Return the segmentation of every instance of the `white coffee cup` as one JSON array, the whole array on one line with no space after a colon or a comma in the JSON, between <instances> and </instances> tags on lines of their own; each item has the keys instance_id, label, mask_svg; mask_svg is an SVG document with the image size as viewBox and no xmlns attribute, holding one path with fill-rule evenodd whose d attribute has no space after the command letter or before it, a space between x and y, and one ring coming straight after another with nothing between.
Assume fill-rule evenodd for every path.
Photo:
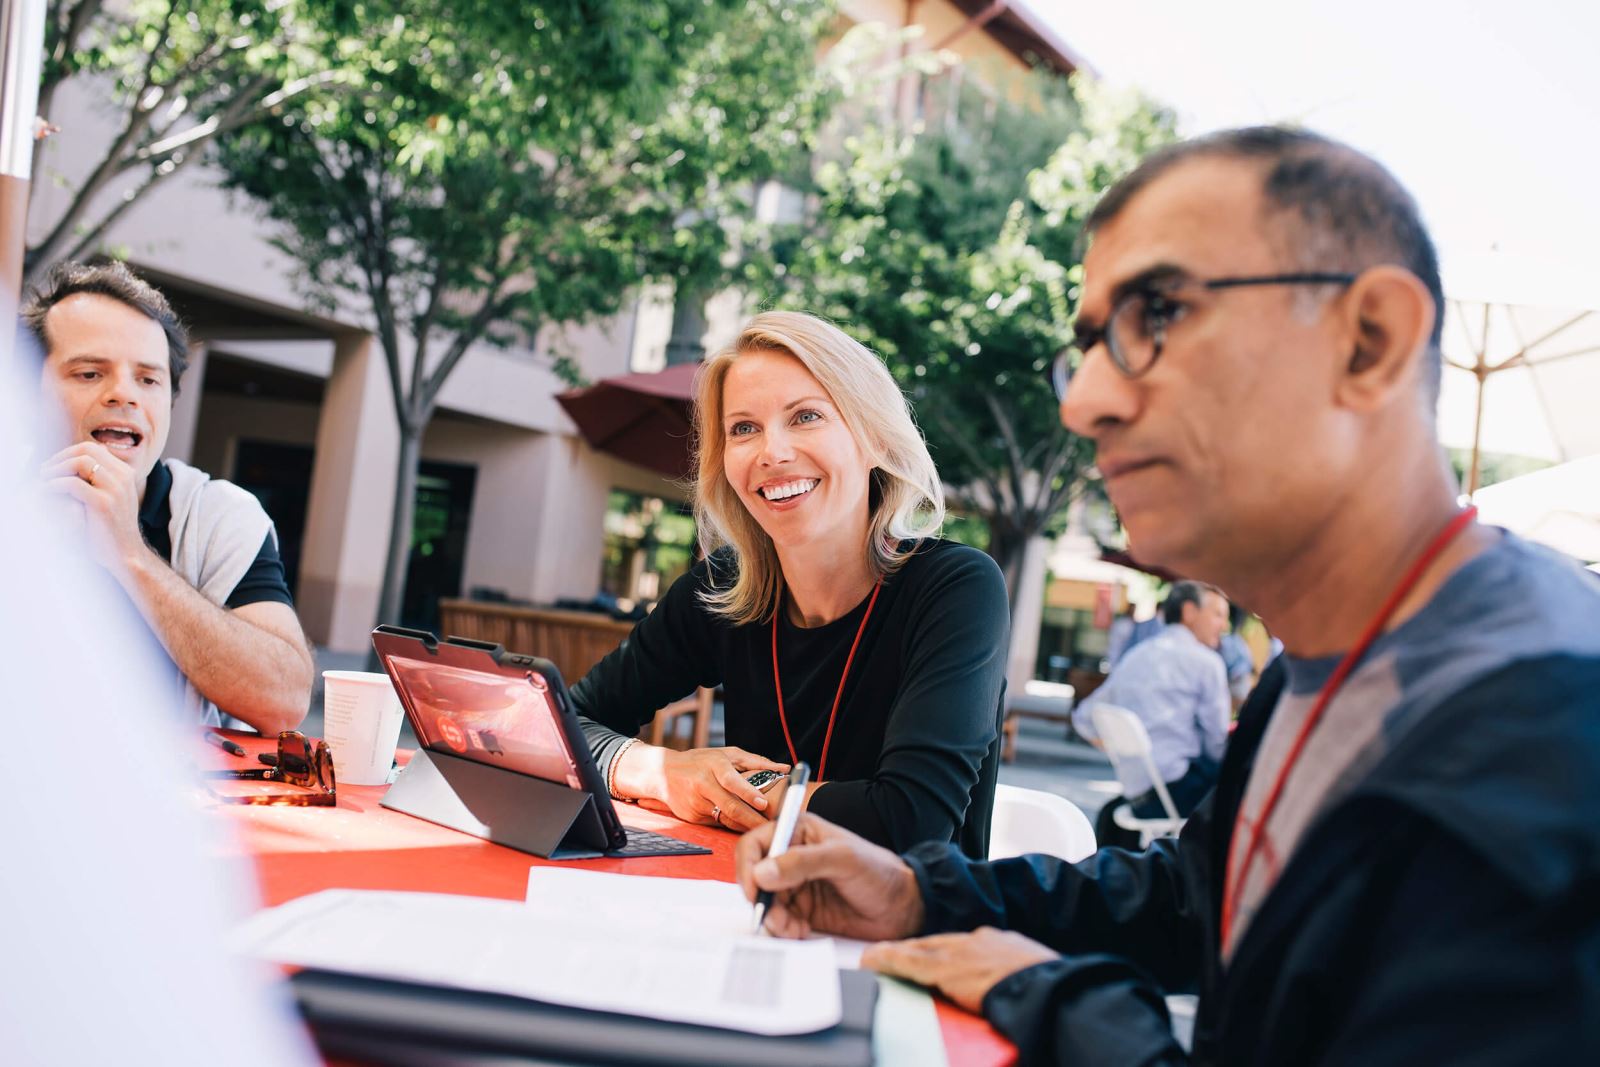
<instances>
[{"instance_id":1,"label":"white coffee cup","mask_svg":"<svg viewBox=\"0 0 1600 1067\"><path fill-rule=\"evenodd\" d=\"M324 684L324 735L333 759L337 783L341 785L382 785L388 782L404 711L387 674L338 670L323 671Z\"/></svg>"}]
</instances>

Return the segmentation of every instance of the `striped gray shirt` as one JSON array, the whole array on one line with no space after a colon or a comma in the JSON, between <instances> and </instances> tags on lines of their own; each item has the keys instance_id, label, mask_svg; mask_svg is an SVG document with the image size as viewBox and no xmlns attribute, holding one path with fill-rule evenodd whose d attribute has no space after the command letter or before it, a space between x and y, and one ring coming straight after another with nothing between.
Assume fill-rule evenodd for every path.
<instances>
[{"instance_id":1,"label":"striped gray shirt","mask_svg":"<svg viewBox=\"0 0 1600 1067\"><path fill-rule=\"evenodd\" d=\"M1310 824L1352 788L1403 733L1433 709L1474 682L1518 660L1557 654L1600 655L1600 582L1565 557L1506 533L1497 544L1457 569L1422 610L1395 629L1379 637L1329 705L1306 744L1265 827L1251 867L1241 887L1224 959L1230 956ZM1229 878L1237 878L1247 844L1269 793L1321 689L1338 664L1340 656L1306 660L1288 656L1288 681L1260 746L1240 810L1239 826L1230 846Z\"/></svg>"}]
</instances>

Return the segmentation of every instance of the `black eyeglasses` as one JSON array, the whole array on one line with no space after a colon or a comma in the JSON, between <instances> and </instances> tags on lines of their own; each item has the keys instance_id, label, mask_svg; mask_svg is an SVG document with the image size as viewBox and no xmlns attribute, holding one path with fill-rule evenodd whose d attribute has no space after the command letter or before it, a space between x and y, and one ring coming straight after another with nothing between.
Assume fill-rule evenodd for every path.
<instances>
[{"instance_id":1,"label":"black eyeglasses","mask_svg":"<svg viewBox=\"0 0 1600 1067\"><path fill-rule=\"evenodd\" d=\"M204 777L277 782L312 790L306 793L270 793L224 794L212 791L212 798L223 803L257 805L336 806L336 785L334 767L330 751L324 741L309 739L298 731L285 731L279 734L275 765L264 769L210 771Z\"/></svg>"},{"instance_id":2,"label":"black eyeglasses","mask_svg":"<svg viewBox=\"0 0 1600 1067\"><path fill-rule=\"evenodd\" d=\"M1165 347L1168 330L1186 315L1192 303L1183 294L1270 285L1351 285L1358 275L1351 273L1304 272L1269 275L1155 282L1128 290L1117 299L1103 327L1078 327L1072 342L1057 355L1049 371L1057 400L1064 400L1074 372L1093 348L1103 342L1114 367L1129 379L1145 374L1155 363Z\"/></svg>"}]
</instances>

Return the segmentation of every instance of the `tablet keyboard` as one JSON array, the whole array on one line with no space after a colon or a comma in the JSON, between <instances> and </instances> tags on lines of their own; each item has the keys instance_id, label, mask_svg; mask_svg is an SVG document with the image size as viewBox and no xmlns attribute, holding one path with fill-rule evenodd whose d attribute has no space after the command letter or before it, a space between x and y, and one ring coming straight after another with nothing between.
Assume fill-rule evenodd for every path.
<instances>
[{"instance_id":1,"label":"tablet keyboard","mask_svg":"<svg viewBox=\"0 0 1600 1067\"><path fill-rule=\"evenodd\" d=\"M710 854L712 850L662 834L645 830L627 828L627 843L622 849L607 851L606 856L619 857Z\"/></svg>"}]
</instances>

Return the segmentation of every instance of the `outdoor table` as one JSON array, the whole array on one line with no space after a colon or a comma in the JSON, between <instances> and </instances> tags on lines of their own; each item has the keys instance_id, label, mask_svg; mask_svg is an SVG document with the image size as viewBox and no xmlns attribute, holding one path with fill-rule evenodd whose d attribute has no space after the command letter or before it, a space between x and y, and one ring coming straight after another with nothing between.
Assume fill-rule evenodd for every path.
<instances>
[{"instance_id":1,"label":"outdoor table","mask_svg":"<svg viewBox=\"0 0 1600 1067\"><path fill-rule=\"evenodd\" d=\"M226 847L253 860L263 906L272 906L325 889L340 888L436 892L524 900L529 868L552 862L380 807L385 786L339 786L336 807L222 806L214 809L234 830ZM597 859L565 862L555 865L633 875L733 881L735 833L723 829L690 824L624 803L617 808L626 826L662 832L713 850L711 855ZM950 1067L997 1067L1015 1062L1015 1049L980 1017L934 997ZM275 742L252 734L227 731L249 754L242 759L205 745L206 760L219 768L258 767L255 755L272 749Z\"/></svg>"}]
</instances>

